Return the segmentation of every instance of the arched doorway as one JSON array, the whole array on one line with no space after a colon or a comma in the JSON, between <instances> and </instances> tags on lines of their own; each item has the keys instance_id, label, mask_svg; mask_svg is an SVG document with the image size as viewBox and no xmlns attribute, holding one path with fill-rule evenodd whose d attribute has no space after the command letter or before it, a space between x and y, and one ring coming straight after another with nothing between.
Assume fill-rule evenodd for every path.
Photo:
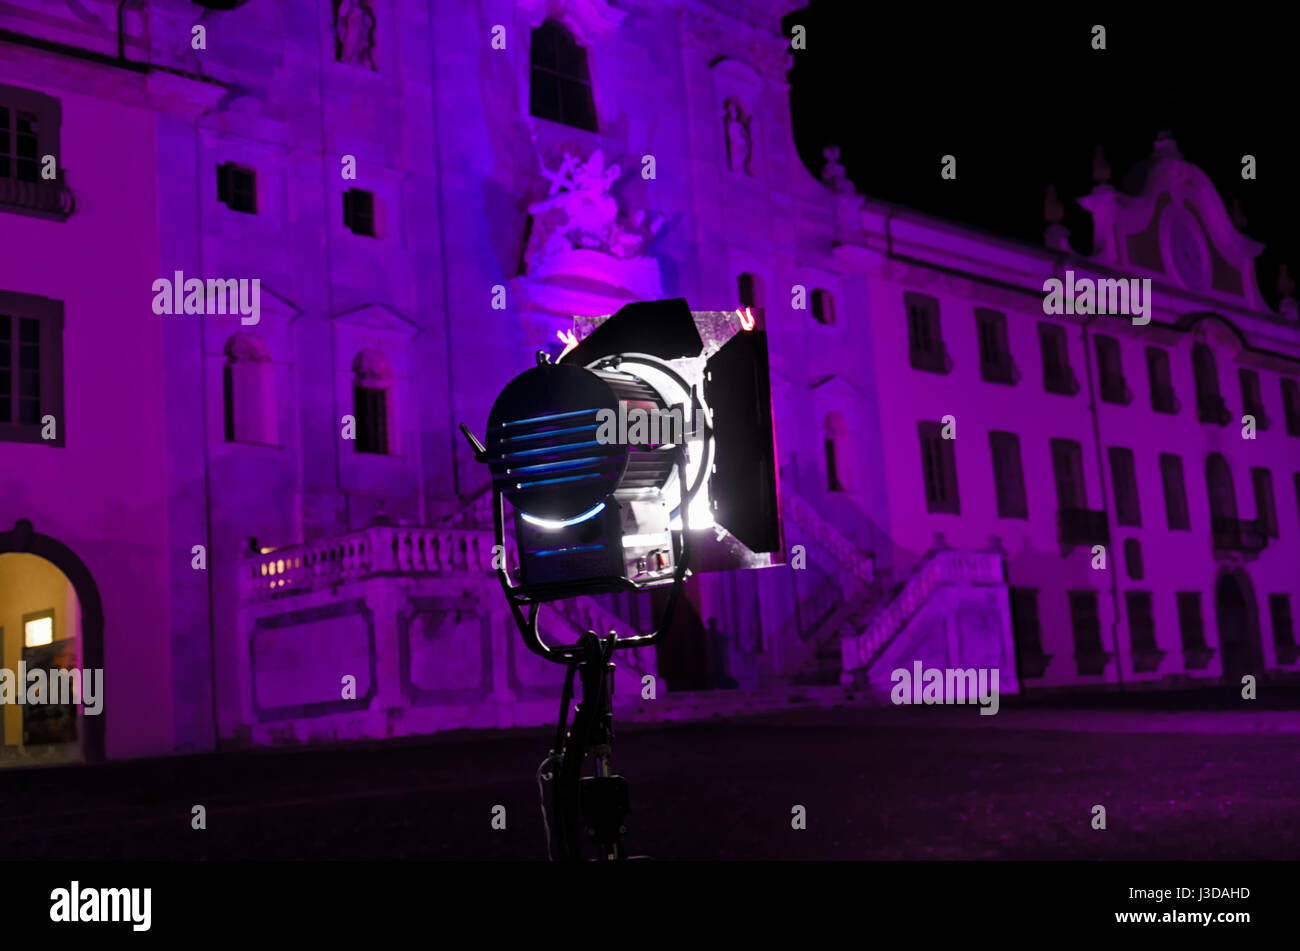
<instances>
[{"instance_id":1,"label":"arched doorway","mask_svg":"<svg viewBox=\"0 0 1300 951\"><path fill-rule=\"evenodd\" d=\"M1215 607L1224 677L1237 682L1246 673L1259 677L1265 671L1257 602L1251 581L1242 569L1222 572L1215 586Z\"/></svg>"},{"instance_id":2,"label":"arched doorway","mask_svg":"<svg viewBox=\"0 0 1300 951\"><path fill-rule=\"evenodd\" d=\"M75 645L76 665L83 669L104 670L104 617L100 592L88 568L70 548L54 538L36 533L29 519L19 519L10 531L0 533L0 563L9 555L18 556L1 565L14 573L22 588L30 577L41 577L48 590L38 608L19 611L17 622L7 622L15 631L4 633L4 642L21 661L25 652L36 664L53 661L62 666L71 647ZM80 757L88 762L103 761L105 746L105 711L95 716L77 716L77 740L80 744ZM34 740L58 739L63 735L56 715L36 717L20 726ZM56 586L55 577L61 577L66 593L60 605L58 595L47 592ZM7 648L0 666L11 669L17 676L17 660L11 665ZM58 643L75 637L76 645ZM16 739L10 729L6 737Z\"/></svg>"}]
</instances>

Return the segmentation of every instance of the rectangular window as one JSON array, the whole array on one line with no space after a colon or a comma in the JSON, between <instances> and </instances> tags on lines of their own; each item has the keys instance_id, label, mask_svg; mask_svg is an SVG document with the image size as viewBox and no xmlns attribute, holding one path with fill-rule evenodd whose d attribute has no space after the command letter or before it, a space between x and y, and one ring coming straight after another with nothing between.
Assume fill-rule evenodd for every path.
<instances>
[{"instance_id":1,"label":"rectangular window","mask_svg":"<svg viewBox=\"0 0 1300 951\"><path fill-rule=\"evenodd\" d=\"M1067 338L1064 329L1057 324L1039 323L1039 332L1044 384L1045 391L1065 395L1074 395L1079 391L1079 387L1069 362Z\"/></svg>"},{"instance_id":2,"label":"rectangular window","mask_svg":"<svg viewBox=\"0 0 1300 951\"><path fill-rule=\"evenodd\" d=\"M1014 641L1021 656L1035 656L1043 654L1038 601L1038 589L1011 587L1009 591Z\"/></svg>"},{"instance_id":3,"label":"rectangular window","mask_svg":"<svg viewBox=\"0 0 1300 951\"><path fill-rule=\"evenodd\" d=\"M1282 378L1281 383L1282 399L1284 407L1287 434L1293 436L1300 436L1300 382L1290 378Z\"/></svg>"},{"instance_id":4,"label":"rectangular window","mask_svg":"<svg viewBox=\"0 0 1300 951\"><path fill-rule=\"evenodd\" d=\"M1256 371L1239 367L1238 372L1242 395L1244 414L1254 416L1257 430L1265 430L1269 428L1270 420L1264 410L1259 376Z\"/></svg>"},{"instance_id":5,"label":"rectangular window","mask_svg":"<svg viewBox=\"0 0 1300 951\"><path fill-rule=\"evenodd\" d=\"M1097 592L1093 590L1069 592L1069 596L1072 626L1076 654L1086 656L1103 654L1102 646Z\"/></svg>"},{"instance_id":6,"label":"rectangular window","mask_svg":"<svg viewBox=\"0 0 1300 951\"><path fill-rule=\"evenodd\" d=\"M1200 592L1178 592L1176 595L1182 644L1185 651L1202 649L1206 647Z\"/></svg>"},{"instance_id":7,"label":"rectangular window","mask_svg":"<svg viewBox=\"0 0 1300 951\"><path fill-rule=\"evenodd\" d=\"M1169 354L1162 348L1154 346L1146 346L1146 353L1152 410L1173 415L1179 410L1173 387Z\"/></svg>"},{"instance_id":8,"label":"rectangular window","mask_svg":"<svg viewBox=\"0 0 1300 951\"><path fill-rule=\"evenodd\" d=\"M1271 594L1268 599L1275 644L1281 647L1291 647L1296 646L1292 614L1289 594Z\"/></svg>"},{"instance_id":9,"label":"rectangular window","mask_svg":"<svg viewBox=\"0 0 1300 951\"><path fill-rule=\"evenodd\" d=\"M1019 439L1014 432L991 431L989 436L999 517L1028 519L1027 502Z\"/></svg>"},{"instance_id":10,"label":"rectangular window","mask_svg":"<svg viewBox=\"0 0 1300 951\"><path fill-rule=\"evenodd\" d=\"M62 337L63 331L63 307L61 302L38 296L0 291L0 441L42 443L55 446L64 446Z\"/></svg>"},{"instance_id":11,"label":"rectangular window","mask_svg":"<svg viewBox=\"0 0 1300 951\"><path fill-rule=\"evenodd\" d=\"M1157 646L1155 637L1152 598L1151 592L1128 591L1125 595L1132 650L1135 653L1157 651Z\"/></svg>"},{"instance_id":12,"label":"rectangular window","mask_svg":"<svg viewBox=\"0 0 1300 951\"><path fill-rule=\"evenodd\" d=\"M953 440L943 438L942 433L943 426L941 422L919 421L918 426L925 494L928 511L934 513L960 514L960 510Z\"/></svg>"},{"instance_id":13,"label":"rectangular window","mask_svg":"<svg viewBox=\"0 0 1300 951\"><path fill-rule=\"evenodd\" d=\"M1015 384L1015 372L1009 346L1005 313L978 306L975 310L976 326L980 356L981 376L984 381L1005 384Z\"/></svg>"},{"instance_id":14,"label":"rectangular window","mask_svg":"<svg viewBox=\"0 0 1300 951\"><path fill-rule=\"evenodd\" d=\"M1077 510L1086 508L1086 489L1084 481L1081 446L1077 441L1062 439L1051 439L1050 444L1059 510Z\"/></svg>"},{"instance_id":15,"label":"rectangular window","mask_svg":"<svg viewBox=\"0 0 1300 951\"><path fill-rule=\"evenodd\" d=\"M1272 479L1270 470L1264 467L1252 467L1251 474L1256 504L1256 523L1258 530L1268 537L1277 538L1279 534L1277 513Z\"/></svg>"},{"instance_id":16,"label":"rectangular window","mask_svg":"<svg viewBox=\"0 0 1300 951\"><path fill-rule=\"evenodd\" d=\"M376 388L356 386L354 390L354 401L356 409L356 451L360 453L385 454L389 452L387 416L387 390Z\"/></svg>"},{"instance_id":17,"label":"rectangular window","mask_svg":"<svg viewBox=\"0 0 1300 951\"><path fill-rule=\"evenodd\" d=\"M831 325L835 323L835 309L833 296L828 290L818 289L813 291L812 300L812 312L815 320L819 323L826 325Z\"/></svg>"},{"instance_id":18,"label":"rectangular window","mask_svg":"<svg viewBox=\"0 0 1300 951\"><path fill-rule=\"evenodd\" d=\"M1128 389L1123 375L1120 345L1116 338L1104 335L1098 335L1094 338L1098 365L1098 372L1101 396L1104 401L1125 405L1131 402L1132 394Z\"/></svg>"},{"instance_id":19,"label":"rectangular window","mask_svg":"<svg viewBox=\"0 0 1300 951\"><path fill-rule=\"evenodd\" d=\"M833 439L828 438L824 440L828 491L842 491L843 487L838 474L835 443Z\"/></svg>"},{"instance_id":20,"label":"rectangular window","mask_svg":"<svg viewBox=\"0 0 1300 951\"><path fill-rule=\"evenodd\" d=\"M63 180L60 144L61 108L59 100L42 93L16 86L0 85L0 210L53 220L64 220L72 214L73 200ZM52 156L55 177L47 179L43 174L44 156Z\"/></svg>"},{"instance_id":21,"label":"rectangular window","mask_svg":"<svg viewBox=\"0 0 1300 951\"><path fill-rule=\"evenodd\" d=\"M758 309L764 307L762 282L757 276L748 272L739 275L737 280L738 292L741 307L748 307Z\"/></svg>"},{"instance_id":22,"label":"rectangular window","mask_svg":"<svg viewBox=\"0 0 1300 951\"><path fill-rule=\"evenodd\" d=\"M1110 447L1108 451L1115 497L1117 522L1121 526L1140 527L1141 523L1138 488L1133 450L1119 447Z\"/></svg>"},{"instance_id":23,"label":"rectangular window","mask_svg":"<svg viewBox=\"0 0 1300 951\"><path fill-rule=\"evenodd\" d=\"M257 214L257 201L256 172L252 169L227 162L217 167L218 192L218 200L234 211L252 214Z\"/></svg>"},{"instance_id":24,"label":"rectangular window","mask_svg":"<svg viewBox=\"0 0 1300 951\"><path fill-rule=\"evenodd\" d=\"M376 236L374 206L374 193L356 188L343 192L343 207L344 225L355 234L366 236Z\"/></svg>"},{"instance_id":25,"label":"rectangular window","mask_svg":"<svg viewBox=\"0 0 1300 951\"><path fill-rule=\"evenodd\" d=\"M913 368L936 373L947 373L951 365L942 339L939 312L939 304L936 298L913 292L905 292L905 307L908 319L910 361Z\"/></svg>"},{"instance_id":26,"label":"rectangular window","mask_svg":"<svg viewBox=\"0 0 1300 951\"><path fill-rule=\"evenodd\" d=\"M1190 523L1183 468L1181 458L1175 454L1163 454L1158 455L1166 506L1168 529L1190 531Z\"/></svg>"}]
</instances>

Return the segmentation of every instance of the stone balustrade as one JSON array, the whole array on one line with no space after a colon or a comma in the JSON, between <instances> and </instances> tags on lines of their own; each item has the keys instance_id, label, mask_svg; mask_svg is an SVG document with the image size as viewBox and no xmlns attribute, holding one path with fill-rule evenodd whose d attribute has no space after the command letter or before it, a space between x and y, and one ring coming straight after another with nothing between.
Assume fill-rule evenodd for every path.
<instances>
[{"instance_id":1,"label":"stone balustrade","mask_svg":"<svg viewBox=\"0 0 1300 951\"><path fill-rule=\"evenodd\" d=\"M1005 565L1002 552L943 549L930 554L915 568L899 593L871 617L862 633L857 637L846 640L843 653L846 670L866 666L885 643L900 631L939 587L958 584L1000 584L1005 582Z\"/></svg>"},{"instance_id":2,"label":"stone balustrade","mask_svg":"<svg viewBox=\"0 0 1300 951\"><path fill-rule=\"evenodd\" d=\"M258 599L290 593L305 593L380 574L437 574L453 572L488 572L492 570L492 533L483 530L395 526L373 526L340 536L249 557L244 563L246 598Z\"/></svg>"},{"instance_id":3,"label":"stone balustrade","mask_svg":"<svg viewBox=\"0 0 1300 951\"><path fill-rule=\"evenodd\" d=\"M874 557L860 550L853 542L844 536L816 512L814 508L794 493L785 493L784 498L786 513L800 529L833 555L841 565L864 584L870 586L874 580Z\"/></svg>"}]
</instances>

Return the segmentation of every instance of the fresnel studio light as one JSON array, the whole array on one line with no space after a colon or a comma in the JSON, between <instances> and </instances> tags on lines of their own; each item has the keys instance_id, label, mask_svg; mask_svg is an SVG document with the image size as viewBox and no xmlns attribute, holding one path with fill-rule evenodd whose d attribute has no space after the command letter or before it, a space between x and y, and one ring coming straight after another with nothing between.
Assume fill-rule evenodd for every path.
<instances>
[{"instance_id":1,"label":"fresnel studio light","mask_svg":"<svg viewBox=\"0 0 1300 951\"><path fill-rule=\"evenodd\" d=\"M654 645L666 632L690 572L765 567L783 560L766 336L760 315L750 310L691 312L684 298L628 304L611 317L577 318L558 360L539 350L537 364L506 384L489 413L485 444L461 425L478 461L488 464L492 478L495 543L511 555L497 570L510 610L529 649L567 668L554 748L539 774L558 762L551 791L552 839L562 859L581 856L581 829L587 829L605 859L625 858L620 838L628 809L627 780L611 774L613 651ZM669 587L662 615L653 631L628 636L588 632L571 645L545 643L537 627L542 603L584 595L642 591ZM565 733L575 676L580 677L583 696ZM587 752L592 753L594 776L581 778Z\"/></svg>"}]
</instances>

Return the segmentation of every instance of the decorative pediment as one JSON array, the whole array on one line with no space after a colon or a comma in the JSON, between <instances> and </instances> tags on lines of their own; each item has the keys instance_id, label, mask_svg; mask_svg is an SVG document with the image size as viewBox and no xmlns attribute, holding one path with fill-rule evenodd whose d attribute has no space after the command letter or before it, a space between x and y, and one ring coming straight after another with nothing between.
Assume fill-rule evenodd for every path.
<instances>
[{"instance_id":1,"label":"decorative pediment","mask_svg":"<svg viewBox=\"0 0 1300 951\"><path fill-rule=\"evenodd\" d=\"M858 402L866 400L866 396L861 389L841 376L833 374L824 377L811 384L810 388L818 398L834 402Z\"/></svg>"},{"instance_id":2,"label":"decorative pediment","mask_svg":"<svg viewBox=\"0 0 1300 951\"><path fill-rule=\"evenodd\" d=\"M293 323L303 312L286 299L271 290L263 283L260 287L261 301L261 311L263 318L268 317L289 323Z\"/></svg>"},{"instance_id":3,"label":"decorative pediment","mask_svg":"<svg viewBox=\"0 0 1300 951\"><path fill-rule=\"evenodd\" d=\"M1094 259L1116 267L1155 273L1171 285L1198 294L1223 297L1264 309L1255 278L1255 260L1265 246L1238 231L1220 194L1205 172L1182 157L1172 138L1164 134L1157 141L1152 156L1128 172L1123 192L1103 183L1079 201L1092 215L1094 223Z\"/></svg>"},{"instance_id":4,"label":"decorative pediment","mask_svg":"<svg viewBox=\"0 0 1300 951\"><path fill-rule=\"evenodd\" d=\"M626 19L627 13L602 0L519 0L518 7L526 16L529 26L535 27L548 18L562 22L584 46L590 46L608 37Z\"/></svg>"},{"instance_id":5,"label":"decorative pediment","mask_svg":"<svg viewBox=\"0 0 1300 951\"><path fill-rule=\"evenodd\" d=\"M399 334L411 338L415 337L421 332L421 328L398 313L384 305L376 303L370 303L334 315L334 320L359 327L389 333Z\"/></svg>"}]
</instances>

